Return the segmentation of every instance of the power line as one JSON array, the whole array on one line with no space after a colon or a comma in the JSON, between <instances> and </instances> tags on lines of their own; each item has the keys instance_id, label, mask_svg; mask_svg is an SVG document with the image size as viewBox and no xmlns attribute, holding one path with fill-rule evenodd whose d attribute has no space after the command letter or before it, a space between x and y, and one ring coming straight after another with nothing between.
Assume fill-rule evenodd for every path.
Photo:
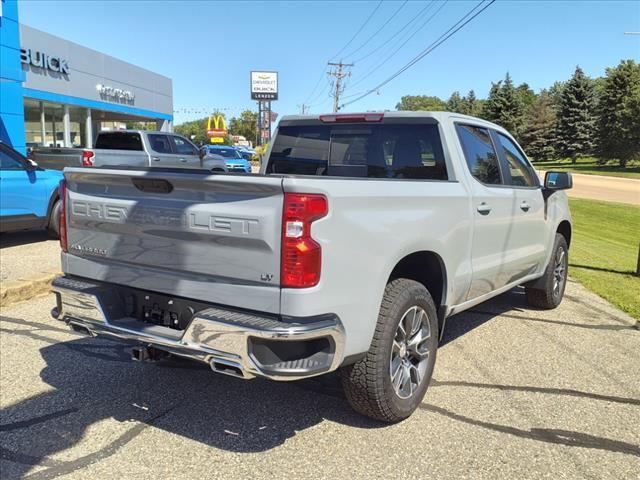
<instances>
[{"instance_id":1,"label":"power line","mask_svg":"<svg viewBox=\"0 0 640 480\"><path fill-rule=\"evenodd\" d=\"M389 38L367 54L354 60L354 63L358 64L360 62L368 58L389 43L400 34L404 32L406 33L409 26L420 19L420 17L426 13L434 4L436 0L432 0L415 15L412 19L399 29L397 30L395 34L390 37Z\"/></svg>"},{"instance_id":2,"label":"power line","mask_svg":"<svg viewBox=\"0 0 640 480\"><path fill-rule=\"evenodd\" d=\"M353 41L364 28L375 14L382 4L384 0L380 0L379 2L371 13L360 27L347 43L342 47L343 48L328 60L330 61L338 57Z\"/></svg>"},{"instance_id":3,"label":"power line","mask_svg":"<svg viewBox=\"0 0 640 480\"><path fill-rule=\"evenodd\" d=\"M445 0L439 7L435 12L434 12L415 30L394 50L385 59L356 81L352 86L356 86L360 84L383 66L390 60L395 57L398 52L418 33L443 9L446 4L448 0Z\"/></svg>"},{"instance_id":4,"label":"power line","mask_svg":"<svg viewBox=\"0 0 640 480\"><path fill-rule=\"evenodd\" d=\"M385 23L368 38L356 49L348 54L343 56L352 57L356 53L366 46L374 37L384 29L386 25L388 25L399 12L405 7L409 0L405 0L395 12L389 17Z\"/></svg>"},{"instance_id":5,"label":"power line","mask_svg":"<svg viewBox=\"0 0 640 480\"><path fill-rule=\"evenodd\" d=\"M374 9L361 26L347 43L342 48L339 52L329 59L329 62L335 58L347 48L364 28L368 23L380 7L384 0L380 0ZM304 104L313 103L317 97L314 98L314 100L310 100L316 91L322 80L322 78L325 78L325 72L324 67L313 89L303 103ZM322 94L322 90L319 95Z\"/></svg>"},{"instance_id":6,"label":"power line","mask_svg":"<svg viewBox=\"0 0 640 480\"><path fill-rule=\"evenodd\" d=\"M305 100L303 103L308 103L320 84L322 79L325 78L325 73L324 66L320 76L313 89L309 95Z\"/></svg>"},{"instance_id":7,"label":"power line","mask_svg":"<svg viewBox=\"0 0 640 480\"><path fill-rule=\"evenodd\" d=\"M330 82L328 77L323 77L326 81L325 85L318 93L313 99L308 102L304 102L310 104L313 106L317 101L323 94L330 94L332 87L331 82ZM329 72L323 72L327 75L328 75ZM326 101L326 99L322 101Z\"/></svg>"},{"instance_id":8,"label":"power line","mask_svg":"<svg viewBox=\"0 0 640 480\"><path fill-rule=\"evenodd\" d=\"M343 107L356 102L376 91L397 77L405 71L410 68L460 30L485 10L496 1L492 0L469 18L464 20L467 17L482 4L486 0L481 0L479 3L434 42L426 48L403 67L388 78L362 95L353 100L342 105L339 107Z\"/></svg>"}]
</instances>

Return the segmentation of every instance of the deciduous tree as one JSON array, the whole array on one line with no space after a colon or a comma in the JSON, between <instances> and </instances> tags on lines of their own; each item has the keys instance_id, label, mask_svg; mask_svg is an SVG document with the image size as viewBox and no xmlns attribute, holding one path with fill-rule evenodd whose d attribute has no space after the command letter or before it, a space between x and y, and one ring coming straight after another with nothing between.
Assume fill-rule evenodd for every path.
<instances>
[{"instance_id":1,"label":"deciduous tree","mask_svg":"<svg viewBox=\"0 0 640 480\"><path fill-rule=\"evenodd\" d=\"M399 110L415 111L419 110L428 111L445 111L447 107L446 103L437 96L413 95L408 95L402 97L400 102L396 105L396 109Z\"/></svg>"},{"instance_id":2,"label":"deciduous tree","mask_svg":"<svg viewBox=\"0 0 640 480\"><path fill-rule=\"evenodd\" d=\"M231 134L244 136L249 141L255 143L257 138L257 131L258 113L250 110L246 110L241 113L239 117L233 117L230 122L229 129Z\"/></svg>"}]
</instances>

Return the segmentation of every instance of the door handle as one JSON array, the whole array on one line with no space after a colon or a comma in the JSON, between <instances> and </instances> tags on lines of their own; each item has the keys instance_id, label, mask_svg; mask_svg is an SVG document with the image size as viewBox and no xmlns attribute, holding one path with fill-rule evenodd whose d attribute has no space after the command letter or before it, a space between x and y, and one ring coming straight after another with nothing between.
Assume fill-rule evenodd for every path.
<instances>
[{"instance_id":1,"label":"door handle","mask_svg":"<svg viewBox=\"0 0 640 480\"><path fill-rule=\"evenodd\" d=\"M179 159L179 160L184 163L188 162L187 161L186 159L182 158Z\"/></svg>"},{"instance_id":2,"label":"door handle","mask_svg":"<svg viewBox=\"0 0 640 480\"><path fill-rule=\"evenodd\" d=\"M480 214L485 215L489 214L491 211L492 210L490 206L484 202L482 202L479 206L478 204L477 210Z\"/></svg>"},{"instance_id":3,"label":"door handle","mask_svg":"<svg viewBox=\"0 0 640 480\"><path fill-rule=\"evenodd\" d=\"M160 157L157 157L155 156L150 158L154 161L160 161Z\"/></svg>"},{"instance_id":4,"label":"door handle","mask_svg":"<svg viewBox=\"0 0 640 480\"><path fill-rule=\"evenodd\" d=\"M520 205L520 209L526 212L530 209L530 205L525 201L522 201Z\"/></svg>"}]
</instances>

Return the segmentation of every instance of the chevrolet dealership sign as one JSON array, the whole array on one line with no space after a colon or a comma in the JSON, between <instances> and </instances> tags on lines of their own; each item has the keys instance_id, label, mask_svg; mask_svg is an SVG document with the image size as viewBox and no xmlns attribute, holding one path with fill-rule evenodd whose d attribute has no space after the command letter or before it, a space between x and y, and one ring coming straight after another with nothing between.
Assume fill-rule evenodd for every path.
<instances>
[{"instance_id":1,"label":"chevrolet dealership sign","mask_svg":"<svg viewBox=\"0 0 640 480\"><path fill-rule=\"evenodd\" d=\"M269 101L278 99L278 72L265 72L251 71L251 100L265 100Z\"/></svg>"},{"instance_id":2,"label":"chevrolet dealership sign","mask_svg":"<svg viewBox=\"0 0 640 480\"><path fill-rule=\"evenodd\" d=\"M102 99L122 103L130 104L134 104L135 100L135 94L131 91L113 87L102 84L97 84L96 89Z\"/></svg>"}]
</instances>

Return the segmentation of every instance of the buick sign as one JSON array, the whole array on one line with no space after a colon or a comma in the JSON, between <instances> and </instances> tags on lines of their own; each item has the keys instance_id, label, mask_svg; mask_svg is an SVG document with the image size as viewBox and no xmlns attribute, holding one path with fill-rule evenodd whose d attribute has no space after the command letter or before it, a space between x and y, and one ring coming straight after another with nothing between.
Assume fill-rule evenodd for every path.
<instances>
[{"instance_id":1,"label":"buick sign","mask_svg":"<svg viewBox=\"0 0 640 480\"><path fill-rule=\"evenodd\" d=\"M40 51L33 51L29 48L24 48L20 50L22 63L49 70L53 72L60 73L65 75L69 75L69 67L67 61L59 57L50 55Z\"/></svg>"}]
</instances>

